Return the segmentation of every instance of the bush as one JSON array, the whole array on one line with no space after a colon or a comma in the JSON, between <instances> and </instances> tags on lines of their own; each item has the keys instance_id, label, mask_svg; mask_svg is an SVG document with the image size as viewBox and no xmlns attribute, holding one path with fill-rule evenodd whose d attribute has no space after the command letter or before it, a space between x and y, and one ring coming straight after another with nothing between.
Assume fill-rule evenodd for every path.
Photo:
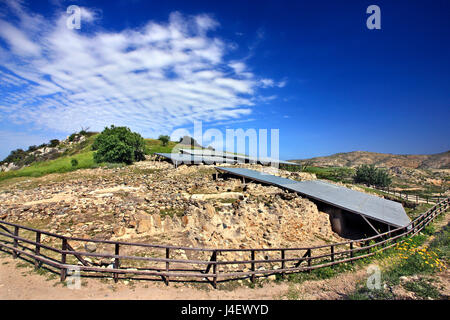
<instances>
[{"instance_id":1,"label":"bush","mask_svg":"<svg viewBox=\"0 0 450 320\"><path fill-rule=\"evenodd\" d=\"M57 139L52 139L54 140L50 140L49 147L55 147L59 145L59 140Z\"/></svg>"},{"instance_id":2,"label":"bush","mask_svg":"<svg viewBox=\"0 0 450 320\"><path fill-rule=\"evenodd\" d=\"M140 134L132 132L128 127L116 127L112 124L111 128L106 127L100 135L99 134L93 144L93 150L97 151L94 155L95 162L99 163L103 162L132 164L135 161L140 161L145 159L145 142Z\"/></svg>"},{"instance_id":3,"label":"bush","mask_svg":"<svg viewBox=\"0 0 450 320\"><path fill-rule=\"evenodd\" d=\"M158 139L159 140L161 141L163 146L167 146L168 142L170 141L170 137L167 135L160 135Z\"/></svg>"},{"instance_id":4,"label":"bush","mask_svg":"<svg viewBox=\"0 0 450 320\"><path fill-rule=\"evenodd\" d=\"M356 173L353 180L357 183L363 183L369 185L374 185L378 187L386 187L390 185L392 181L388 173L384 169L377 168L373 165L362 165L357 168Z\"/></svg>"},{"instance_id":5,"label":"bush","mask_svg":"<svg viewBox=\"0 0 450 320\"><path fill-rule=\"evenodd\" d=\"M25 159L28 155L28 153L21 149L16 149L18 150L14 150L1 162L4 163L13 163L17 165L20 165Z\"/></svg>"},{"instance_id":6,"label":"bush","mask_svg":"<svg viewBox=\"0 0 450 320\"><path fill-rule=\"evenodd\" d=\"M70 135L68 139L70 141L68 142L73 142L78 136L78 134L76 133L74 133Z\"/></svg>"},{"instance_id":7,"label":"bush","mask_svg":"<svg viewBox=\"0 0 450 320\"><path fill-rule=\"evenodd\" d=\"M77 164L79 164L77 159L71 159L71 163L72 167L75 167L79 165Z\"/></svg>"},{"instance_id":8,"label":"bush","mask_svg":"<svg viewBox=\"0 0 450 320\"><path fill-rule=\"evenodd\" d=\"M32 145L31 147L30 145L27 151L28 152L33 152L37 150L39 148L35 145Z\"/></svg>"}]
</instances>

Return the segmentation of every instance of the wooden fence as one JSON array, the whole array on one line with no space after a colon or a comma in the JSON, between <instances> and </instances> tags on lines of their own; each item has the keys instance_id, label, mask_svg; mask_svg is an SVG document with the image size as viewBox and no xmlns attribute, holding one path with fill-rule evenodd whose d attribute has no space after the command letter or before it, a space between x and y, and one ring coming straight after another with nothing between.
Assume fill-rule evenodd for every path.
<instances>
[{"instance_id":1,"label":"wooden fence","mask_svg":"<svg viewBox=\"0 0 450 320\"><path fill-rule=\"evenodd\" d=\"M384 192L388 194L393 195L405 200L417 203L421 202L429 204L432 204L440 202L441 200L447 198L444 196L425 196L423 197L416 194L410 194L406 192L398 191L394 189L390 189L389 187L384 188L378 187L371 187L373 188Z\"/></svg>"},{"instance_id":2,"label":"wooden fence","mask_svg":"<svg viewBox=\"0 0 450 320\"><path fill-rule=\"evenodd\" d=\"M256 278L276 274L284 276L289 273L302 272L343 263L351 263L355 260L365 258L392 247L421 231L425 227L437 216L449 208L450 198L446 198L415 219L406 228L400 228L368 238L305 248L239 248L233 249L199 248L113 241L68 237L0 220L0 250L11 253L14 258L20 257L27 258L34 262L36 269L45 266L59 273L61 281L65 281L69 272L78 271L88 274L93 273L113 278L117 282L120 277L153 280L162 280L167 284L171 281L182 281L209 282L216 288L218 282L233 279L249 278L254 282ZM95 250L87 250L88 245L95 245ZM74 247L84 247L84 251L75 250ZM235 260L236 255L243 258ZM103 249L103 253L98 253L99 249ZM54 244L55 240L59 245Z\"/></svg>"}]
</instances>

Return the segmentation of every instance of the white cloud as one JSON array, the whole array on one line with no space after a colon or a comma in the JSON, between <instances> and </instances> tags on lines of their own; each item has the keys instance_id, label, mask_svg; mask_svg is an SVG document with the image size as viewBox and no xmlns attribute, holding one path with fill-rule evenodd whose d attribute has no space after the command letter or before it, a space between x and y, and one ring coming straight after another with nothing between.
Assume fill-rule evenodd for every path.
<instances>
[{"instance_id":1,"label":"white cloud","mask_svg":"<svg viewBox=\"0 0 450 320\"><path fill-rule=\"evenodd\" d=\"M243 72L246 68L246 65L244 63L237 61L235 61L229 64L229 65L235 72L239 74Z\"/></svg>"},{"instance_id":2,"label":"white cloud","mask_svg":"<svg viewBox=\"0 0 450 320\"><path fill-rule=\"evenodd\" d=\"M259 82L260 86L263 88L275 87L282 88L286 85L287 81L285 80L278 82L273 81L275 80L269 79L261 79Z\"/></svg>"},{"instance_id":3,"label":"white cloud","mask_svg":"<svg viewBox=\"0 0 450 320\"><path fill-rule=\"evenodd\" d=\"M150 22L139 28L113 31L83 32L83 19L81 31L66 28L66 14L51 20L26 11L21 4L10 2L9 11L16 19L0 15L0 44L2 39L7 50L0 50L1 65L7 70L0 73L3 89L0 88L0 117L9 119L16 123L31 123L41 127L64 132L72 132L82 127L89 127L93 130L99 130L110 124L125 125L147 136L170 131L175 127L187 125L195 120L210 121L224 121L248 116L252 111L258 88L282 86L271 79L259 79L252 73L246 72L247 66L241 61L227 61L226 56L229 46L226 41L210 35L220 24L207 14L187 17L177 12L171 14L167 23ZM95 11L83 7L82 16L88 22L98 19ZM233 72L224 72L227 68Z\"/></svg>"},{"instance_id":4,"label":"white cloud","mask_svg":"<svg viewBox=\"0 0 450 320\"><path fill-rule=\"evenodd\" d=\"M27 37L23 32L12 25L4 21L0 21L0 37L4 39L8 44L13 52L18 54L27 56L32 55L36 55L40 54L40 47L33 42L29 39Z\"/></svg>"}]
</instances>

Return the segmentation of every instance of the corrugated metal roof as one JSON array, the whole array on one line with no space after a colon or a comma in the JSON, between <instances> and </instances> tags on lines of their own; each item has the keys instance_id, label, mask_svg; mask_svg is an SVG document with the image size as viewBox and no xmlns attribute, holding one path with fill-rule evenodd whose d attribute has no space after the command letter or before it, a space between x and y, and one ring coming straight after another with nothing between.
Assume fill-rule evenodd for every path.
<instances>
[{"instance_id":1,"label":"corrugated metal roof","mask_svg":"<svg viewBox=\"0 0 450 320\"><path fill-rule=\"evenodd\" d=\"M296 181L252 170L241 168L231 168L217 167L219 170L261 182L270 184L293 191L308 197L354 213L360 214L371 219L375 220L397 227L405 227L411 222L403 207L400 203L357 191L338 185L317 180L307 181Z\"/></svg>"},{"instance_id":2,"label":"corrugated metal roof","mask_svg":"<svg viewBox=\"0 0 450 320\"><path fill-rule=\"evenodd\" d=\"M204 156L200 156L184 154L168 153L154 153L157 155L161 156L170 160L174 163L178 164L178 165L183 163L186 164L198 164L203 163L207 164L228 163L234 164L234 163L238 162L232 159L227 159L222 157Z\"/></svg>"},{"instance_id":3,"label":"corrugated metal roof","mask_svg":"<svg viewBox=\"0 0 450 320\"><path fill-rule=\"evenodd\" d=\"M189 154L199 156L208 156L225 157L231 159L235 159L239 162L243 162L248 161L256 163L260 162L264 164L276 163L288 165L292 165L299 166L299 164L282 160L265 157L252 157L245 155L234 154L232 153L212 150L204 149L203 150L197 149L179 149L184 154Z\"/></svg>"}]
</instances>

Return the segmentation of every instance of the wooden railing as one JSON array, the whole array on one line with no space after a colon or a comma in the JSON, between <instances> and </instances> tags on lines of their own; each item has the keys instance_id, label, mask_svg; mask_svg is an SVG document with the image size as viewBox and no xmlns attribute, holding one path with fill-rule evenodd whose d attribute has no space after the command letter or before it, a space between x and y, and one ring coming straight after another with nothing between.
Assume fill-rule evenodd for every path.
<instances>
[{"instance_id":1,"label":"wooden railing","mask_svg":"<svg viewBox=\"0 0 450 320\"><path fill-rule=\"evenodd\" d=\"M161 279L167 284L171 281L193 281L210 282L215 288L218 281L247 278L254 282L257 277L279 274L284 277L288 273L302 272L343 263L352 263L356 260L368 257L394 246L419 232L437 216L449 208L450 198L446 198L415 219L406 227L393 230L372 237L311 247L287 248L238 248L234 249L208 248L199 248L138 243L68 237L0 220L0 250L13 254L13 258L22 257L31 258L37 269L43 266L54 268L59 272L61 281L65 281L69 271L76 270L87 273L92 272L109 275L117 282L120 275L124 278L140 276L146 279ZM86 248L87 244L96 244L96 250L76 251L77 244ZM242 256L238 261L231 258L237 255ZM46 244L57 241L60 245ZM102 249L103 253L96 253L97 249ZM127 254L131 250L134 254Z\"/></svg>"},{"instance_id":2,"label":"wooden railing","mask_svg":"<svg viewBox=\"0 0 450 320\"><path fill-rule=\"evenodd\" d=\"M417 194L410 194L404 191L403 192L398 190L392 189L388 187L383 188L381 187L372 187L372 188L383 192L400 198L408 201L417 203L421 202L429 204L432 204L440 202L441 200L447 198L444 196L421 196Z\"/></svg>"}]
</instances>

